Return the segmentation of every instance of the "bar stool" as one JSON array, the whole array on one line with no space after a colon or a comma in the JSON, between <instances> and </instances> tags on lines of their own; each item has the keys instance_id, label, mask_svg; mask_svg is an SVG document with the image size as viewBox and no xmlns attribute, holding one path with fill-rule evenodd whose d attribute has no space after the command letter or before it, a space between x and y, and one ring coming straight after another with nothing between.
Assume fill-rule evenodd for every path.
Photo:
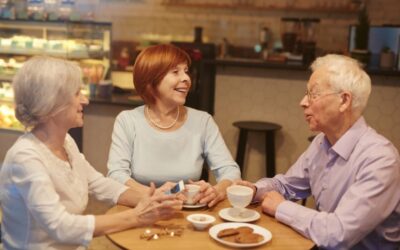
<instances>
[{"instance_id":1,"label":"bar stool","mask_svg":"<svg viewBox=\"0 0 400 250\"><path fill-rule=\"evenodd\" d=\"M235 127L239 128L239 137L237 150L236 161L240 168L241 172L243 172L244 159L248 132L261 132L265 133L265 140L266 144L265 148L266 164L266 173L267 177L271 177L275 176L275 131L282 129L281 125L273 123L257 121L238 121L233 123Z\"/></svg>"}]
</instances>

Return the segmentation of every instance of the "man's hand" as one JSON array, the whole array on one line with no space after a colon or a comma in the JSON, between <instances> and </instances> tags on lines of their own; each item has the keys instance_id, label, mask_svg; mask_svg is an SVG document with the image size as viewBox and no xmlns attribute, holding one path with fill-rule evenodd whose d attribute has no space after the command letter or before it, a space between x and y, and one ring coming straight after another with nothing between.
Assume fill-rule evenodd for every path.
<instances>
[{"instance_id":1,"label":"man's hand","mask_svg":"<svg viewBox=\"0 0 400 250\"><path fill-rule=\"evenodd\" d=\"M264 196L262 204L262 210L263 212L272 216L275 216L276 211L278 206L284 201L285 201L284 197L279 193L275 191L269 191L271 192L267 192Z\"/></svg>"},{"instance_id":2,"label":"man's hand","mask_svg":"<svg viewBox=\"0 0 400 250\"><path fill-rule=\"evenodd\" d=\"M254 197L255 195L257 190L255 185L252 183L248 181L240 180L235 180L233 184L245 186L252 188L254 192L253 195Z\"/></svg>"}]
</instances>

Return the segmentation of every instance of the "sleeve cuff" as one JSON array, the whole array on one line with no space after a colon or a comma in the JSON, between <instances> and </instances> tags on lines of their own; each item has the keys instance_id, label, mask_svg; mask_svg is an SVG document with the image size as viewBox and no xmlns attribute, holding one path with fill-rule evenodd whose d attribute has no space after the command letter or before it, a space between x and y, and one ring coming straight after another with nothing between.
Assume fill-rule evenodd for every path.
<instances>
[{"instance_id":1,"label":"sleeve cuff","mask_svg":"<svg viewBox=\"0 0 400 250\"><path fill-rule=\"evenodd\" d=\"M114 205L118 203L119 198L122 193L126 191L129 187L124 185L122 186L117 190L116 194L113 198L113 200L112 200Z\"/></svg>"},{"instance_id":2,"label":"sleeve cuff","mask_svg":"<svg viewBox=\"0 0 400 250\"><path fill-rule=\"evenodd\" d=\"M112 179L113 179L118 182L125 185L125 184L131 177L129 175L121 174L123 175L114 173L110 175L107 176Z\"/></svg>"},{"instance_id":3,"label":"sleeve cuff","mask_svg":"<svg viewBox=\"0 0 400 250\"><path fill-rule=\"evenodd\" d=\"M262 201L263 199L264 194L267 192L274 190L272 186L271 186L269 182L264 182L264 181L262 178L261 180L255 183L256 188L257 190L255 195L253 199L253 201L258 202L258 201Z\"/></svg>"},{"instance_id":4,"label":"sleeve cuff","mask_svg":"<svg viewBox=\"0 0 400 250\"><path fill-rule=\"evenodd\" d=\"M95 216L93 215L87 215L88 218L87 223L88 223L87 225L88 229L86 234L84 235L83 239L84 241L82 245L85 245L83 246L88 247L90 243L93 238L94 231L95 227Z\"/></svg>"},{"instance_id":5,"label":"sleeve cuff","mask_svg":"<svg viewBox=\"0 0 400 250\"><path fill-rule=\"evenodd\" d=\"M241 179L241 174L238 166L226 166L224 167L220 167L222 168L212 170L216 178L216 181L219 182L225 179L233 181L236 180Z\"/></svg>"},{"instance_id":6,"label":"sleeve cuff","mask_svg":"<svg viewBox=\"0 0 400 250\"><path fill-rule=\"evenodd\" d=\"M293 218L295 218L295 215L297 210L297 206L299 206L299 205L293 202L289 201L286 200L279 205L276 212L275 217L277 220L285 224L289 225L293 222Z\"/></svg>"}]
</instances>

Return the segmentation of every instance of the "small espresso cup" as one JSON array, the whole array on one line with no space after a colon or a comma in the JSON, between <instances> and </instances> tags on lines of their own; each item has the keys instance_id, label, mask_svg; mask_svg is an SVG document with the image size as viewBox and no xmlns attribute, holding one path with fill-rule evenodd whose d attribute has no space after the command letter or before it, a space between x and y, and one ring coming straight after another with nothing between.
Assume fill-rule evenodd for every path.
<instances>
[{"instance_id":1,"label":"small espresso cup","mask_svg":"<svg viewBox=\"0 0 400 250\"><path fill-rule=\"evenodd\" d=\"M186 184L185 186L185 190L186 189L184 193L186 198L185 204L192 205L194 204L193 198L198 194L200 190L200 186L193 184Z\"/></svg>"},{"instance_id":2,"label":"small espresso cup","mask_svg":"<svg viewBox=\"0 0 400 250\"><path fill-rule=\"evenodd\" d=\"M238 208L244 208L249 205L253 197L254 192L252 188L246 186L236 185L232 185L227 188L227 196L230 203L233 207Z\"/></svg>"}]
</instances>

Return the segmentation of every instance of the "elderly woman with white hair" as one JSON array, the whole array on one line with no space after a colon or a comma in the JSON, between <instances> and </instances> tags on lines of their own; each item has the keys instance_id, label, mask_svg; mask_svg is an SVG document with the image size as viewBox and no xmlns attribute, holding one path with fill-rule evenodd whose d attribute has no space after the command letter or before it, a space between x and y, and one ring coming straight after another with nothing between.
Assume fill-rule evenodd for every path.
<instances>
[{"instance_id":1,"label":"elderly woman with white hair","mask_svg":"<svg viewBox=\"0 0 400 250\"><path fill-rule=\"evenodd\" d=\"M81 94L80 88L82 83L80 68L74 63L60 59L39 56L29 59L18 72L13 81L16 117L29 131L20 137L7 153L0 174L0 194L2 213L2 241L5 249L77 249L87 246L93 237L134 227L150 224L158 220L171 217L181 207L182 203L175 195L166 195L160 192L156 193L153 184L148 194L127 187L111 179L105 177L93 168L79 151L74 141L67 133L70 128L83 126L83 106L88 104L87 98ZM136 208L110 215L82 215L87 205L89 194L94 195L98 200L130 206Z\"/></svg>"},{"instance_id":2,"label":"elderly woman with white hair","mask_svg":"<svg viewBox=\"0 0 400 250\"><path fill-rule=\"evenodd\" d=\"M280 174L272 178L263 178L256 183L240 182L257 190L254 200L262 200L262 207L264 212L273 216L278 220L290 226L315 242L317 246L326 249L374 249L397 250L400 245L400 160L398 152L392 143L368 126L362 114L366 106L371 90L371 80L355 59L340 55L327 55L316 60L311 66L313 72L308 82L306 94L300 103L304 111L304 116L311 130L320 132L308 148L284 175ZM304 199L311 195L315 198L316 209L307 208L289 200Z\"/></svg>"}]
</instances>

